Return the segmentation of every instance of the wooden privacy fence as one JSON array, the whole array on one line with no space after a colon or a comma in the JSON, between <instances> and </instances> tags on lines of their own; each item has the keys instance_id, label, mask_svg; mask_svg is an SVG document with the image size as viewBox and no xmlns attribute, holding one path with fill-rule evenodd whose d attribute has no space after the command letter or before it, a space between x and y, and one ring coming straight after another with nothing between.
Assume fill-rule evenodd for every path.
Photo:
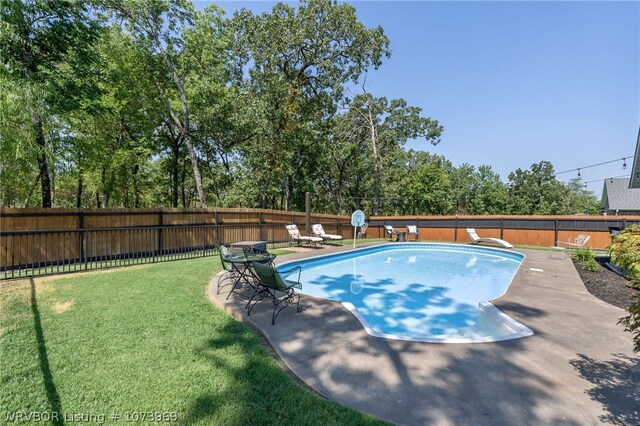
<instances>
[{"instance_id":1,"label":"wooden privacy fence","mask_svg":"<svg viewBox=\"0 0 640 426\"><path fill-rule=\"evenodd\" d=\"M0 209L0 278L6 278L72 271L185 258L216 255L218 245L250 240L267 241L272 247L288 243L288 233L283 225L295 222L304 234L306 222L305 213L255 209ZM377 217L368 217L367 237L385 237L383 225L391 225L401 230L408 225L415 225L419 228L421 240L468 242L466 228L475 228L481 237L502 238L514 244L549 246L585 233L591 235L590 248L605 249L610 241L611 232L640 222L640 216L432 216ZM353 231L348 216L310 214L310 223L322 223L326 232L352 239Z\"/></svg>"},{"instance_id":2,"label":"wooden privacy fence","mask_svg":"<svg viewBox=\"0 0 640 426\"><path fill-rule=\"evenodd\" d=\"M385 237L383 225L390 225L402 231L408 225L416 225L419 230L420 240L470 242L465 228L475 228L481 237L501 238L513 244L539 246L554 246L556 241L567 241L581 234L587 234L591 236L588 247L595 249L606 249L611 241L612 232L618 231L634 224L640 225L640 216L579 216L438 216L370 217L368 236L373 237Z\"/></svg>"},{"instance_id":3,"label":"wooden privacy fence","mask_svg":"<svg viewBox=\"0 0 640 426\"><path fill-rule=\"evenodd\" d=\"M305 213L252 209L0 209L0 278L8 278L39 274L55 273L211 255L217 254L218 245L250 240L266 241L273 246L289 243L289 236L284 224L296 223L303 234L305 227ZM331 215L311 214L311 223L322 223L326 232L338 234L348 238L351 229L350 218Z\"/></svg>"}]
</instances>

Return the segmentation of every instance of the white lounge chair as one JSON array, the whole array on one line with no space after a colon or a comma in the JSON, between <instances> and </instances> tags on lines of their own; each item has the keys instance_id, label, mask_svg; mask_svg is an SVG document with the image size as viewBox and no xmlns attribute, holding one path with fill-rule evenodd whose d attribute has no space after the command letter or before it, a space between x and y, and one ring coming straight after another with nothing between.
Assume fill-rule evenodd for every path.
<instances>
[{"instance_id":1,"label":"white lounge chair","mask_svg":"<svg viewBox=\"0 0 640 426\"><path fill-rule=\"evenodd\" d=\"M399 233L390 225L384 225L385 234L388 234L391 241L393 239L393 235L397 235Z\"/></svg>"},{"instance_id":2,"label":"white lounge chair","mask_svg":"<svg viewBox=\"0 0 640 426\"><path fill-rule=\"evenodd\" d=\"M312 230L315 236L321 238L326 241L328 240L331 241L340 241L343 239L342 236L334 234L326 234L321 224L315 224L313 225L312 226Z\"/></svg>"},{"instance_id":3,"label":"white lounge chair","mask_svg":"<svg viewBox=\"0 0 640 426\"><path fill-rule=\"evenodd\" d=\"M557 247L562 247L576 249L585 247L590 239L590 235L579 234L575 239L570 239L565 242L557 241L556 244Z\"/></svg>"},{"instance_id":4,"label":"white lounge chair","mask_svg":"<svg viewBox=\"0 0 640 426\"><path fill-rule=\"evenodd\" d=\"M290 245L295 241L299 245L304 242L309 243L313 243L314 245L319 242L323 242L323 239L319 237L306 236L302 236L295 224L285 225L290 237Z\"/></svg>"},{"instance_id":5,"label":"white lounge chair","mask_svg":"<svg viewBox=\"0 0 640 426\"><path fill-rule=\"evenodd\" d=\"M467 228L467 232L472 244L486 243L490 243L494 244L499 245L506 248L513 248L514 246L504 240L496 238L480 238L474 228Z\"/></svg>"},{"instance_id":6,"label":"white lounge chair","mask_svg":"<svg viewBox=\"0 0 640 426\"><path fill-rule=\"evenodd\" d=\"M415 240L418 241L419 237L419 231L416 225L407 225L407 236L411 235L415 235Z\"/></svg>"},{"instance_id":7,"label":"white lounge chair","mask_svg":"<svg viewBox=\"0 0 640 426\"><path fill-rule=\"evenodd\" d=\"M577 249L584 248L590 239L590 235L579 234L575 239L570 239L566 242L562 241L556 241L556 246L549 246L550 253L550 257L554 259L554 253L559 252L562 254L562 259L565 260L567 259L566 249Z\"/></svg>"}]
</instances>

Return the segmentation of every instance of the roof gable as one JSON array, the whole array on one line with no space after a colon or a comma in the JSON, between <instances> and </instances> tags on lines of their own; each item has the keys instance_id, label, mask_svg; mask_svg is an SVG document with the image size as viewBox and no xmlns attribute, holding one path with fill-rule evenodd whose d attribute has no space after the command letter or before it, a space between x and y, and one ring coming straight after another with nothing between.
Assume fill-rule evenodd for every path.
<instances>
[{"instance_id":1,"label":"roof gable","mask_svg":"<svg viewBox=\"0 0 640 426\"><path fill-rule=\"evenodd\" d=\"M628 178L605 179L603 194L603 204L611 210L640 210L640 188L629 188L628 183L629 182Z\"/></svg>"}]
</instances>

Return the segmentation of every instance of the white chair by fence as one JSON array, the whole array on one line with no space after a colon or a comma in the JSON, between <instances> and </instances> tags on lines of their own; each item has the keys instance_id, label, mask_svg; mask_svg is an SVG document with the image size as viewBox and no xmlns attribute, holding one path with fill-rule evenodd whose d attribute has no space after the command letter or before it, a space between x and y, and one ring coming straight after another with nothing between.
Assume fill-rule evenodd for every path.
<instances>
[{"instance_id":1,"label":"white chair by fence","mask_svg":"<svg viewBox=\"0 0 640 426\"><path fill-rule=\"evenodd\" d=\"M295 224L285 225L289 234L290 240L290 246L294 242L298 242L298 246L304 242L307 243L313 243L315 247L317 242L323 242L323 239L319 237L309 236L302 236Z\"/></svg>"},{"instance_id":2,"label":"white chair by fence","mask_svg":"<svg viewBox=\"0 0 640 426\"><path fill-rule=\"evenodd\" d=\"M320 224L313 224L312 226L312 230L315 236L323 239L323 241L340 241L343 239L342 236L334 234L327 234L324 230L322 225Z\"/></svg>"},{"instance_id":3,"label":"white chair by fence","mask_svg":"<svg viewBox=\"0 0 640 426\"><path fill-rule=\"evenodd\" d=\"M478 235L474 228L467 228L467 232L472 244L489 243L499 245L505 248L513 248L513 245L504 240L496 238L480 237Z\"/></svg>"},{"instance_id":4,"label":"white chair by fence","mask_svg":"<svg viewBox=\"0 0 640 426\"><path fill-rule=\"evenodd\" d=\"M407 236L414 235L415 235L415 240L418 241L419 237L419 231L416 225L407 225Z\"/></svg>"}]
</instances>

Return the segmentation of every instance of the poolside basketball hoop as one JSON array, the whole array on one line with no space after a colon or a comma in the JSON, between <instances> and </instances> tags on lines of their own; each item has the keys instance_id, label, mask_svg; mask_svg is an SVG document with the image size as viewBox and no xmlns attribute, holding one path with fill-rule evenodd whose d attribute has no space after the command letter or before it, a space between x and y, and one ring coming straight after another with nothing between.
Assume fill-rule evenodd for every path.
<instances>
[{"instance_id":1,"label":"poolside basketball hoop","mask_svg":"<svg viewBox=\"0 0 640 426\"><path fill-rule=\"evenodd\" d=\"M360 210L356 210L356 211L352 213L351 219L351 223L354 228L353 248L355 248L357 227L361 227L365 222L365 213Z\"/></svg>"}]
</instances>

